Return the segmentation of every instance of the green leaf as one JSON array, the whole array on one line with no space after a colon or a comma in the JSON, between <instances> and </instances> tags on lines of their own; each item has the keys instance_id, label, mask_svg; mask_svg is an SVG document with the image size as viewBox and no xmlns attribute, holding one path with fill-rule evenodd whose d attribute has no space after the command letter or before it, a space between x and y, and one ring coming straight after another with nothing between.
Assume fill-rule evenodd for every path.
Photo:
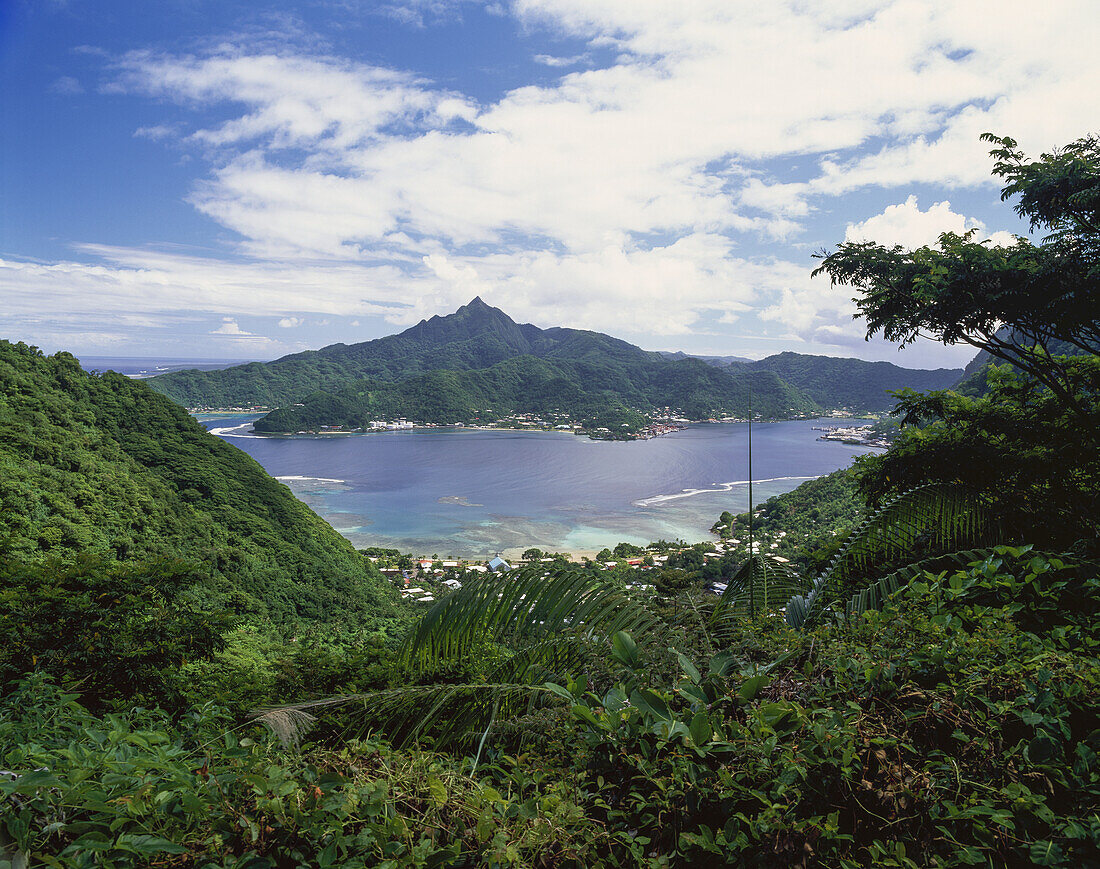
<instances>
[{"instance_id":1,"label":"green leaf","mask_svg":"<svg viewBox=\"0 0 1100 869\"><path fill-rule=\"evenodd\" d=\"M631 636L625 631L617 631L612 637L612 656L618 661L625 666L633 668L637 664L638 658L637 645Z\"/></svg>"},{"instance_id":2,"label":"green leaf","mask_svg":"<svg viewBox=\"0 0 1100 869\"><path fill-rule=\"evenodd\" d=\"M697 684L701 681L701 675L699 671L691 661L686 656L674 649L670 648L677 658L683 671L691 681Z\"/></svg>"},{"instance_id":3,"label":"green leaf","mask_svg":"<svg viewBox=\"0 0 1100 869\"><path fill-rule=\"evenodd\" d=\"M750 677L744 681L739 690L739 695L741 699L747 702L753 700L758 694L760 690L770 682L770 676L763 674Z\"/></svg>"},{"instance_id":4,"label":"green leaf","mask_svg":"<svg viewBox=\"0 0 1100 869\"><path fill-rule=\"evenodd\" d=\"M713 735L713 731L709 717L706 712L698 712L692 717L689 728L692 741L697 746L701 747L708 743Z\"/></svg>"},{"instance_id":5,"label":"green leaf","mask_svg":"<svg viewBox=\"0 0 1100 869\"><path fill-rule=\"evenodd\" d=\"M631 703L649 717L669 720L673 717L665 701L660 696L650 689L642 689L633 692L630 697Z\"/></svg>"},{"instance_id":6,"label":"green leaf","mask_svg":"<svg viewBox=\"0 0 1100 869\"><path fill-rule=\"evenodd\" d=\"M610 726L596 716L589 707L578 704L572 707L572 711L575 716L582 721L601 730L610 730Z\"/></svg>"},{"instance_id":7,"label":"green leaf","mask_svg":"<svg viewBox=\"0 0 1100 869\"><path fill-rule=\"evenodd\" d=\"M545 682L543 686L556 695L572 703L575 699L572 693L562 686L549 682Z\"/></svg>"},{"instance_id":8,"label":"green leaf","mask_svg":"<svg viewBox=\"0 0 1100 869\"><path fill-rule=\"evenodd\" d=\"M167 839L158 836L143 834L136 834L122 833L114 844L116 848L129 851L138 854L149 855L165 853L172 854L182 854L187 852L186 848Z\"/></svg>"}]
</instances>

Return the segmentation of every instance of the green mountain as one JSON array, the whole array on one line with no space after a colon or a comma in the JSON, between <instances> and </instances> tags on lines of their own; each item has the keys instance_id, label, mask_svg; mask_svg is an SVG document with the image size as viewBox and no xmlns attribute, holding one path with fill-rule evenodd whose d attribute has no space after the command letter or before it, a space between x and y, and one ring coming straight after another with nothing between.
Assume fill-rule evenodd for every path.
<instances>
[{"instance_id":1,"label":"green mountain","mask_svg":"<svg viewBox=\"0 0 1100 869\"><path fill-rule=\"evenodd\" d=\"M773 372L784 381L801 390L823 407L829 409L850 408L854 410L885 410L895 406L889 392L907 388L922 391L946 389L956 382L961 373L959 369L943 369L927 370L903 368L887 362L872 362L851 358L837 358L784 352L746 365L745 370Z\"/></svg>"},{"instance_id":2,"label":"green mountain","mask_svg":"<svg viewBox=\"0 0 1100 869\"><path fill-rule=\"evenodd\" d=\"M317 350L290 355L269 363L253 363L213 372L190 370L171 373L152 379L149 385L187 407L221 407L245 405L283 406L291 404L317 391L337 392L353 381L368 379L389 383L427 372L441 370L461 371L483 369L503 361L525 355L551 360L595 361L603 359L632 364L646 364L657 356L620 340L594 332L557 328L544 330L529 324L517 324L503 312L476 298L447 317L434 316L398 334L353 345L336 344Z\"/></svg>"},{"instance_id":3,"label":"green mountain","mask_svg":"<svg viewBox=\"0 0 1100 869\"><path fill-rule=\"evenodd\" d=\"M531 413L589 422L593 426L618 427L623 422L635 429L645 421L633 408L673 407L690 418L706 418L731 413L744 413L748 405L748 384L753 384L753 410L768 418L815 412L815 405L768 371L732 378L701 363L635 367L610 364L604 360L591 362L551 361L527 355L510 359L484 369L458 371L434 370L396 383L373 380L356 381L335 392L318 392L291 406L278 409L255 423L257 431L282 432L315 429L322 425L363 426L374 420L405 418L430 423L490 421L514 414Z\"/></svg>"},{"instance_id":4,"label":"green mountain","mask_svg":"<svg viewBox=\"0 0 1100 869\"><path fill-rule=\"evenodd\" d=\"M632 427L642 420L637 412L667 407L694 419L747 412L748 381L693 358L669 359L604 334L564 328L545 329L516 323L503 312L476 298L452 315L428 319L397 335L349 346L340 344L279 359L271 363L255 363L215 372L178 371L149 381L151 386L186 406L279 405L279 409L257 425L261 431L289 431L335 424L357 426L375 419L409 418L421 422L446 423L494 419L511 413L559 413L574 419L597 419L606 414L632 416ZM816 403L767 372L753 378L754 410L773 418L817 412Z\"/></svg>"},{"instance_id":5,"label":"green mountain","mask_svg":"<svg viewBox=\"0 0 1100 869\"><path fill-rule=\"evenodd\" d=\"M247 455L206 432L183 409L139 382L110 371L99 376L83 371L74 357L64 352L48 358L35 348L0 340L0 549L6 563L36 564L92 556L116 563L147 563L166 558L185 559L207 578L202 597L245 618L267 619L289 631L305 621L376 627L393 615L393 591L364 557Z\"/></svg>"}]
</instances>

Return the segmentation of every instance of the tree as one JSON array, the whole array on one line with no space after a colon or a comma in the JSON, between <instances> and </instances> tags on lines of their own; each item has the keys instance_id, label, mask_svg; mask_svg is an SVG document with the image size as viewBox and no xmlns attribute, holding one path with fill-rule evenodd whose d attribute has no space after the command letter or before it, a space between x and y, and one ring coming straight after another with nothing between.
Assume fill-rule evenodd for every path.
<instances>
[{"instance_id":1,"label":"tree","mask_svg":"<svg viewBox=\"0 0 1100 869\"><path fill-rule=\"evenodd\" d=\"M813 274L827 273L833 284L850 285L862 293L855 301L867 323L867 337L879 333L903 346L924 335L947 344L967 343L1017 367L1047 387L1080 420L1089 420L1086 404L1076 392L1064 360L1055 357L1060 341L1089 356L1100 352L1100 140L1090 136L1029 162L1011 138L984 134L983 139L999 146L989 153L996 159L993 174L1006 180L1001 199L1020 197L1014 210L1030 220L1031 229L1044 228L1051 232L1037 245L1019 236L1013 246L998 247L977 239L973 230L964 234L943 233L937 246L908 251L899 246L888 248L869 242L848 242L826 255Z\"/></svg>"}]
</instances>

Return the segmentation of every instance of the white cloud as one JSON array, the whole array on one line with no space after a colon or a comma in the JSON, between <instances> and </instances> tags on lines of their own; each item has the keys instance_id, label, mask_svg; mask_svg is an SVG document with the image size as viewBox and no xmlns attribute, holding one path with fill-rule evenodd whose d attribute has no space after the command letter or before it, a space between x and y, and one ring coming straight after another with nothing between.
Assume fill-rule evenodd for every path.
<instances>
[{"instance_id":1,"label":"white cloud","mask_svg":"<svg viewBox=\"0 0 1100 869\"><path fill-rule=\"evenodd\" d=\"M50 86L51 92L58 94L71 96L83 94L85 89L77 78L70 76L59 76Z\"/></svg>"},{"instance_id":2,"label":"white cloud","mask_svg":"<svg viewBox=\"0 0 1100 869\"><path fill-rule=\"evenodd\" d=\"M253 336L253 333L242 331L236 321L232 318L226 317L223 321L222 325L215 329L211 330L210 334L217 335L224 335L236 337Z\"/></svg>"},{"instance_id":3,"label":"white cloud","mask_svg":"<svg viewBox=\"0 0 1100 869\"><path fill-rule=\"evenodd\" d=\"M117 63L115 88L195 108L193 127L151 124L137 134L181 142L210 163L210 173L190 194L193 206L240 239L231 262L132 249L86 246L91 263L0 263L0 280L17 309L30 309L45 286L74 311L101 304L109 311L204 311L231 318L261 311L287 322L310 315L385 316L396 325L451 309L478 293L521 318L637 335L679 334L755 313L789 334L841 344L862 335L847 294L808 280L811 263L776 242L797 240L804 224L848 206L841 197L857 188L932 185L993 190L987 146L977 136L987 130L1011 134L1033 153L1081 136L1081 118L1100 117L1096 54L1100 25L1090 0L1051 0L1039 15L1023 0L961 4L940 0L838 0L832 2L721 0L514 0L509 11L524 25L587 41L591 57L617 56L606 68L565 69L586 56L535 58L564 72L552 85L519 87L485 103L416 74L334 57L228 43L201 54L130 53ZM953 210L946 198L922 211L914 197L849 227L849 232L911 244L953 227L985 226ZM414 24L458 18L462 4L428 0L385 5L384 11Z\"/></svg>"},{"instance_id":4,"label":"white cloud","mask_svg":"<svg viewBox=\"0 0 1100 869\"><path fill-rule=\"evenodd\" d=\"M904 203L889 206L881 213L858 223L847 225L844 241L851 242L871 241L886 246L898 245L909 250L928 245L935 245L940 235L946 232L961 235L972 229L977 230L977 240L988 238L996 245L1012 245L1016 238L1010 233L1001 231L988 234L984 222L953 212L949 201L936 202L925 211L920 211L916 195L910 195Z\"/></svg>"},{"instance_id":5,"label":"white cloud","mask_svg":"<svg viewBox=\"0 0 1100 869\"><path fill-rule=\"evenodd\" d=\"M295 328L299 326L304 322L300 317L286 317L279 320L277 324L281 328Z\"/></svg>"},{"instance_id":6,"label":"white cloud","mask_svg":"<svg viewBox=\"0 0 1100 869\"><path fill-rule=\"evenodd\" d=\"M723 0L628 3L594 0L517 0L513 12L529 26L549 25L600 46L612 40L622 52L614 66L566 74L554 87L521 87L484 106L412 74L332 58L250 53L229 45L203 57L131 53L120 63L119 87L200 105L246 106L221 124L191 132L191 140L224 151L217 169L191 199L197 208L245 238L244 250L259 256L361 257L368 252L425 256L393 242L402 233L453 251L462 245L514 243L519 233L528 247L596 252L608 233L682 235L716 232L780 239L792 237L816 200L872 184L991 184L982 131L996 128L1047 146L1078 136L1079 117L1100 113L1093 46L1100 41L1100 19L1077 0L1054 2L1038 17L1017 0L998 7L994 37L986 11L930 0L817 4ZM799 155L818 172L793 182L744 164ZM447 4L411 3L400 8L441 13ZM872 154L862 150L869 141L883 142ZM579 60L542 56L544 63Z\"/></svg>"},{"instance_id":7,"label":"white cloud","mask_svg":"<svg viewBox=\"0 0 1100 869\"><path fill-rule=\"evenodd\" d=\"M565 57L543 54L537 54L532 57L535 62L553 68L560 68L578 65L587 61L589 56L583 54Z\"/></svg>"}]
</instances>

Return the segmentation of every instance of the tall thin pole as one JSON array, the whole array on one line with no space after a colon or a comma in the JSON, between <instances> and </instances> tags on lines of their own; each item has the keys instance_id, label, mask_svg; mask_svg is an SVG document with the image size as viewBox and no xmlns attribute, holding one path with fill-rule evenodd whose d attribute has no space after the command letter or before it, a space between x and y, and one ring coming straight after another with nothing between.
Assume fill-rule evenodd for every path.
<instances>
[{"instance_id":1,"label":"tall thin pole","mask_svg":"<svg viewBox=\"0 0 1100 869\"><path fill-rule=\"evenodd\" d=\"M753 568L754 551L753 546L753 482L752 459L752 393L751 374L747 376L748 382L748 494L749 508L748 531L749 550L750 617L755 619L755 572Z\"/></svg>"}]
</instances>

